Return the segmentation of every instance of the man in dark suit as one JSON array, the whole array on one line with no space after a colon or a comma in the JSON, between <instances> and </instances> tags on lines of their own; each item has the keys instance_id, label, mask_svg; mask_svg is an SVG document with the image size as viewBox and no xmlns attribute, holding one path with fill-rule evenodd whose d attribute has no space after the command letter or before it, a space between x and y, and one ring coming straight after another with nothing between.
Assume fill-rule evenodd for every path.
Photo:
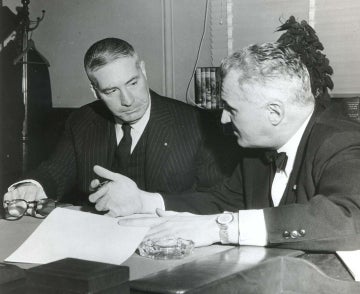
<instances>
[{"instance_id":1,"label":"man in dark suit","mask_svg":"<svg viewBox=\"0 0 360 294\"><path fill-rule=\"evenodd\" d=\"M207 245L217 242L245 245L274 246L310 250L341 250L360 249L360 126L340 115L331 107L325 110L316 108L314 98L311 92L309 74L300 59L292 50L275 43L267 43L262 45L252 45L226 58L222 63L224 111L222 117L222 122L232 121L238 144L245 148L243 155L232 176L210 192L202 193L183 194L176 197L165 194L157 198L157 209L151 208L162 217L142 219L122 220L120 224L130 225L147 224L152 226L149 237L177 236L194 240L197 246ZM129 180L99 168L97 174L114 180L113 186L125 185ZM194 212L208 215L195 215L187 213L174 213L169 210ZM152 212L137 204L143 210L131 212ZM89 197L96 197L100 190ZM107 193L113 192L109 187ZM140 197L135 199L141 201L141 190ZM159 210L165 208L170 211Z\"/></svg>"},{"instance_id":2,"label":"man in dark suit","mask_svg":"<svg viewBox=\"0 0 360 294\"><path fill-rule=\"evenodd\" d=\"M75 203L83 203L87 201L91 181L95 176L93 170L94 165L100 165L125 175L134 180L140 188L153 192L176 193L205 188L222 179L230 167L216 161L215 151L209 147L202 124L202 116L195 108L170 98L162 97L149 89L146 76L145 65L129 43L120 39L107 38L92 45L85 54L84 65L93 90L98 100L82 107L72 113L66 123L64 134L52 157L27 177L36 182L22 182L11 187L4 197L6 201L14 199L36 200L47 197L63 200L63 196L69 194L73 197L65 200ZM99 186L99 181L93 181L92 190Z\"/></svg>"}]
</instances>

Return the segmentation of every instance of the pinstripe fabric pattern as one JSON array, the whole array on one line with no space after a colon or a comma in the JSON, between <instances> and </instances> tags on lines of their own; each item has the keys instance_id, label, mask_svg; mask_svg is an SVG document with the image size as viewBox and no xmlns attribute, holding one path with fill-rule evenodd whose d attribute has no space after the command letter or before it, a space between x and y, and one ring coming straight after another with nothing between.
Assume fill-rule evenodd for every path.
<instances>
[{"instance_id":1,"label":"pinstripe fabric pattern","mask_svg":"<svg viewBox=\"0 0 360 294\"><path fill-rule=\"evenodd\" d=\"M145 190L158 192L173 193L194 189L203 184L213 184L221 180L224 176L224 172L220 170L215 162L215 156L204 145L205 141L201 116L195 108L178 101L160 96L151 91L152 105L149 122L145 130L146 140L142 137L140 144L146 143L138 152L144 153L137 160L141 157L144 163L137 162L139 168L143 167ZM89 192L88 188L91 180L96 177L93 171L93 166L97 164L110 169L114 156L116 145L116 138L113 117L101 101L96 101L82 107L71 115L67 121L65 131L59 144L52 156L48 161L41 164L39 168L29 175L43 185L46 193L50 197L59 199L70 193L71 198L66 200L75 203L86 200Z\"/></svg>"},{"instance_id":2,"label":"pinstripe fabric pattern","mask_svg":"<svg viewBox=\"0 0 360 294\"><path fill-rule=\"evenodd\" d=\"M127 176L136 182L139 188L145 190L147 189L146 182L145 170L146 156L146 150L148 134L148 128L145 128L145 129L141 137L133 151L131 155L129 165L127 170L125 174L123 174Z\"/></svg>"}]
</instances>

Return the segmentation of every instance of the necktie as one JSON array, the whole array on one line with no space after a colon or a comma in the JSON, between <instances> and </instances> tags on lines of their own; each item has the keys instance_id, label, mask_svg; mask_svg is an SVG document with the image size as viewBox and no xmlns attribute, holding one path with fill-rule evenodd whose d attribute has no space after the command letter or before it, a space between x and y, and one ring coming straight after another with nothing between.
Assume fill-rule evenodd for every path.
<instances>
[{"instance_id":1,"label":"necktie","mask_svg":"<svg viewBox=\"0 0 360 294\"><path fill-rule=\"evenodd\" d=\"M267 162L271 164L272 164L275 169L276 172L283 171L285 171L285 169L288 157L287 156L285 152L281 152L279 153L275 150L270 150L265 152L265 157Z\"/></svg>"},{"instance_id":2,"label":"necktie","mask_svg":"<svg viewBox=\"0 0 360 294\"><path fill-rule=\"evenodd\" d=\"M124 173L126 172L130 160L131 150L132 139L131 134L131 126L126 123L122 124L123 136L116 150L115 155L114 162L114 166L113 168L115 172Z\"/></svg>"},{"instance_id":3,"label":"necktie","mask_svg":"<svg viewBox=\"0 0 360 294\"><path fill-rule=\"evenodd\" d=\"M276 172L285 171L286 164L288 159L286 154L285 152L281 152L279 153L275 150L270 150L265 152L265 159L270 165L269 183L268 190L268 195L271 206L274 206L274 202L273 200L271 190L272 192L272 187ZM276 205L278 205L279 201L278 202L277 200Z\"/></svg>"}]
</instances>

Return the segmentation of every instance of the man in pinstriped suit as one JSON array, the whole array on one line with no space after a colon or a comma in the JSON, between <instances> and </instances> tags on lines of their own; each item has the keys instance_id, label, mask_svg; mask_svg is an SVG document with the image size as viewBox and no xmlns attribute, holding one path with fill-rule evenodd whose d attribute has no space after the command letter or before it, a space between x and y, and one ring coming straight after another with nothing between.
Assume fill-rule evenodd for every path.
<instances>
[{"instance_id":1,"label":"man in pinstriped suit","mask_svg":"<svg viewBox=\"0 0 360 294\"><path fill-rule=\"evenodd\" d=\"M5 195L3 200L22 199L30 201L48 197L60 200L70 193L72 197L65 200L75 203L85 203L90 190L90 181L95 177L93 166L98 165L111 169L114 165L114 154L118 144L123 136L122 125L126 123L130 124L132 140L130 162L124 174L134 180L139 187L150 192L168 192L173 193L209 187L230 173L232 167L221 165L214 151L208 144L202 124L202 114L194 108L181 102L160 96L149 89L146 76L145 65L129 43L120 39L108 38L99 41L92 45L85 55L84 62L85 69L98 100L82 107L72 113L66 123L64 134L51 158L27 176L28 180L13 185Z\"/></svg>"}]
</instances>

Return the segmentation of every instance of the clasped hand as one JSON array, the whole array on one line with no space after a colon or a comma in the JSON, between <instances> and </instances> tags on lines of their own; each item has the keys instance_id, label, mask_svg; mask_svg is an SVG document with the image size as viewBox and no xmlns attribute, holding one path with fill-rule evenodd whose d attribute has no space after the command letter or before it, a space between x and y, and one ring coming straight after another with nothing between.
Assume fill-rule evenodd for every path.
<instances>
[{"instance_id":1,"label":"clasped hand","mask_svg":"<svg viewBox=\"0 0 360 294\"><path fill-rule=\"evenodd\" d=\"M98 176L108 180L108 182L100 187L100 181L97 179L92 180L90 184L90 189L97 191L89 195L89 201L96 204L95 205L96 210L101 211L108 211L107 215L113 217L130 215L136 213L142 213L142 202L140 196L140 191L135 182L129 178L120 174L112 172L100 166L94 166L94 171Z\"/></svg>"}]
</instances>

